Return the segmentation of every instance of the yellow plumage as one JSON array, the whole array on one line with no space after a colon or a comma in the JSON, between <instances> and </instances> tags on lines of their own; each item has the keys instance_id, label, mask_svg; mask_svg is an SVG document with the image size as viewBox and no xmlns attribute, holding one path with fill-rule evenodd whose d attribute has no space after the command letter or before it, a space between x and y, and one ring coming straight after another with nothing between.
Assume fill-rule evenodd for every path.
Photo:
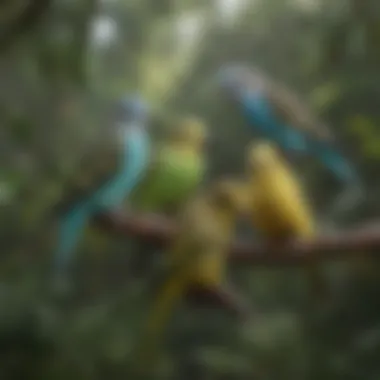
<instances>
[{"instance_id":1,"label":"yellow plumage","mask_svg":"<svg viewBox=\"0 0 380 380\"><path fill-rule=\"evenodd\" d=\"M286 239L294 237L305 238L310 238L314 236L316 228L311 207L302 190L302 186L286 161L281 157L279 153L272 145L263 143L252 146L249 152L248 161L249 167L253 174L249 187L251 194L250 214L252 222L259 231L273 239Z\"/></svg>"},{"instance_id":2,"label":"yellow plumage","mask_svg":"<svg viewBox=\"0 0 380 380\"><path fill-rule=\"evenodd\" d=\"M170 262L170 271L167 280L158 292L145 329L138 352L139 356L138 362L146 365L147 361L152 360L154 352L161 335L164 331L164 327L171 315L176 302L180 300L189 285L194 283L210 286L218 286L224 278L225 260L227 251L234 233L235 220L243 204L239 198L240 185L231 181L224 181L215 185L210 189L194 197L187 205L180 216L178 222L178 232L168 252L168 258Z\"/></svg>"},{"instance_id":3,"label":"yellow plumage","mask_svg":"<svg viewBox=\"0 0 380 380\"><path fill-rule=\"evenodd\" d=\"M240 184L236 182L228 181L218 183L211 189L209 195L197 197L183 216L184 233L182 238L178 247L171 252L173 263L180 257L183 246L189 246L193 245L193 252L198 252L193 258L191 267L189 281L198 285L211 286L219 286L222 282L224 278L227 249L233 237L237 213L244 207L240 197Z\"/></svg>"},{"instance_id":4,"label":"yellow plumage","mask_svg":"<svg viewBox=\"0 0 380 380\"><path fill-rule=\"evenodd\" d=\"M312 239L316 233L316 227L310 203L303 192L302 185L287 162L273 145L265 142L261 142L250 147L247 159L249 173L248 194L250 217L252 224L269 244L276 244L285 243L293 239ZM317 292L322 291L323 282L315 264L311 262L308 268L312 289Z\"/></svg>"}]
</instances>

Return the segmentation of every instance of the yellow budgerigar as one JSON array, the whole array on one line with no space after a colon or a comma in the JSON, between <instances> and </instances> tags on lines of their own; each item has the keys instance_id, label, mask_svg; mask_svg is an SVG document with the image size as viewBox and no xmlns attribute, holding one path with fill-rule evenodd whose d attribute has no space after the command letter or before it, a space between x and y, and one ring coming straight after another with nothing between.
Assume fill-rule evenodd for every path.
<instances>
[{"instance_id":1,"label":"yellow budgerigar","mask_svg":"<svg viewBox=\"0 0 380 380\"><path fill-rule=\"evenodd\" d=\"M169 261L169 270L163 285L159 288L152 308L148 315L148 320L139 343L137 351L137 361L139 365L147 365L148 360L153 360L160 340L164 332L165 326L169 321L175 307L181 299L188 287L195 282L207 285L220 284L224 276L224 265L226 254L234 234L235 221L244 204L240 198L240 185L233 181L221 181L205 191L201 192L188 202L178 220L178 232L167 253Z\"/></svg>"},{"instance_id":2,"label":"yellow budgerigar","mask_svg":"<svg viewBox=\"0 0 380 380\"><path fill-rule=\"evenodd\" d=\"M311 206L303 191L301 183L286 160L275 146L266 142L260 142L252 145L249 150L247 160L250 180L248 184L251 222L254 227L270 245L277 245L289 242L293 239L312 239L316 233L316 227ZM325 291L324 282L315 263L312 259L308 268L313 295L322 295Z\"/></svg>"}]
</instances>

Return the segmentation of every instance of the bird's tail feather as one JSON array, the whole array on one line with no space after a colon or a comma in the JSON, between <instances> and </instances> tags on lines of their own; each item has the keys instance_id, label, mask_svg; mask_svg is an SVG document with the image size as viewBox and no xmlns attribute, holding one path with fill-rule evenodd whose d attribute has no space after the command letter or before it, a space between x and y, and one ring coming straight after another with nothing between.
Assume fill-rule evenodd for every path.
<instances>
[{"instance_id":1,"label":"bird's tail feather","mask_svg":"<svg viewBox=\"0 0 380 380\"><path fill-rule=\"evenodd\" d=\"M365 199L365 192L363 187L360 183L356 185L347 187L337 196L333 203L329 208L329 212L325 219L326 219L327 223L331 223L331 221L341 218L349 212L353 210L359 203Z\"/></svg>"},{"instance_id":2,"label":"bird's tail feather","mask_svg":"<svg viewBox=\"0 0 380 380\"><path fill-rule=\"evenodd\" d=\"M320 159L327 168L338 178L345 183L350 184L357 184L360 180L356 170L347 158L346 158L335 149L329 146L324 146L323 149L319 148L319 155Z\"/></svg>"},{"instance_id":3,"label":"bird's tail feather","mask_svg":"<svg viewBox=\"0 0 380 380\"><path fill-rule=\"evenodd\" d=\"M178 271L169 276L168 280L164 284L161 290L158 294L154 302L153 308L149 314L149 317L141 339L137 349L134 362L136 365L136 371L140 372L151 365L154 360L158 345L163 333L165 325L170 317L175 305L180 299L185 289L187 276L182 271Z\"/></svg>"},{"instance_id":4,"label":"bird's tail feather","mask_svg":"<svg viewBox=\"0 0 380 380\"><path fill-rule=\"evenodd\" d=\"M73 256L74 251L78 243L80 237L85 227L86 217L85 213L80 210L74 210L65 216L60 223L58 230L58 240L57 247L53 259L53 266L55 274L65 272L70 264Z\"/></svg>"},{"instance_id":5,"label":"bird's tail feather","mask_svg":"<svg viewBox=\"0 0 380 380\"><path fill-rule=\"evenodd\" d=\"M357 206L365 197L365 191L361 180L356 170L347 158L346 158L333 147L319 144L315 144L314 148L323 164L337 177L344 183L345 187L342 193L340 193L333 203L331 207L330 206L327 220L331 221L342 216Z\"/></svg>"}]
</instances>

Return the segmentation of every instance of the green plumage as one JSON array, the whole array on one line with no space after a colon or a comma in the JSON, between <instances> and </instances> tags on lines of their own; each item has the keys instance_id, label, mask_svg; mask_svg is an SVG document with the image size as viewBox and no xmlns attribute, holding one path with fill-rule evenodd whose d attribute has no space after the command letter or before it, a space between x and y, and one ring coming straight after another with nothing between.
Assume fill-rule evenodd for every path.
<instances>
[{"instance_id":1,"label":"green plumage","mask_svg":"<svg viewBox=\"0 0 380 380\"><path fill-rule=\"evenodd\" d=\"M130 200L132 207L144 212L151 212L172 213L177 211L197 189L203 178L205 171L205 160L202 152L192 147L177 143L168 143L159 148L151 166L141 184L137 187Z\"/></svg>"},{"instance_id":2,"label":"green plumage","mask_svg":"<svg viewBox=\"0 0 380 380\"><path fill-rule=\"evenodd\" d=\"M154 155L150 167L146 172L145 177L135 189L129 200L129 206L138 212L163 214L175 218L184 206L197 190L203 179L206 169L206 159L203 152L206 138L206 127L203 122L193 117L182 119L172 130L166 141L159 146ZM154 248L149 244L139 241L135 250L135 257L131 263L131 272L143 274L149 272L154 262L154 256L146 254L155 252Z\"/></svg>"}]
</instances>

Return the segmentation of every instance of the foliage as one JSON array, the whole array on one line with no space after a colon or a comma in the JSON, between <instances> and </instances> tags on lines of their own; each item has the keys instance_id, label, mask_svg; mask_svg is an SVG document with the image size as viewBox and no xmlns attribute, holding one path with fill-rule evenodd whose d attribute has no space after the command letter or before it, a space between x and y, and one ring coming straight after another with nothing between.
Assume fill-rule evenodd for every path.
<instances>
[{"instance_id":1,"label":"foliage","mask_svg":"<svg viewBox=\"0 0 380 380\"><path fill-rule=\"evenodd\" d=\"M206 118L211 129L209 181L221 175L239 175L243 169L242 152L250 136L237 116L221 107L212 85L212 74L225 60L246 60L266 69L276 78L293 87L310 102L316 113L327 120L355 161L368 187L367 199L348 219L356 222L380 212L378 167L380 155L379 106L379 5L370 0L245 0L243 11L234 19L224 18L216 11L218 2L160 0L129 1L61 0L53 3L33 28L13 39L1 57L0 128L0 236L3 254L1 270L0 311L1 378L72 379L117 379L128 375L128 359L152 293L150 285L128 279L128 243L90 232L78 264L78 292L72 299L59 302L51 299L47 287L51 233L54 228L49 211L83 151L99 138L106 124L108 107L114 98L124 91L140 89L153 103L157 135L164 133L167 120L184 112L194 112ZM380 339L378 322L380 285L376 264L350 262L325 264L334 294L329 304L316 310L310 307L300 269L267 270L256 268L231 271L232 280L261 313L252 322L242 325L220 312L182 308L171 327L171 339L163 353L161 379L171 372L180 379L192 371L201 371L207 380L229 375L233 378L285 379L377 379L380 375L379 363ZM310 188L319 214L323 215L338 187L319 167L308 161L298 167ZM193 21L199 34L191 44L182 34L190 32ZM9 16L12 2L8 1L0 7ZM7 25L16 21L8 16Z\"/></svg>"}]
</instances>

